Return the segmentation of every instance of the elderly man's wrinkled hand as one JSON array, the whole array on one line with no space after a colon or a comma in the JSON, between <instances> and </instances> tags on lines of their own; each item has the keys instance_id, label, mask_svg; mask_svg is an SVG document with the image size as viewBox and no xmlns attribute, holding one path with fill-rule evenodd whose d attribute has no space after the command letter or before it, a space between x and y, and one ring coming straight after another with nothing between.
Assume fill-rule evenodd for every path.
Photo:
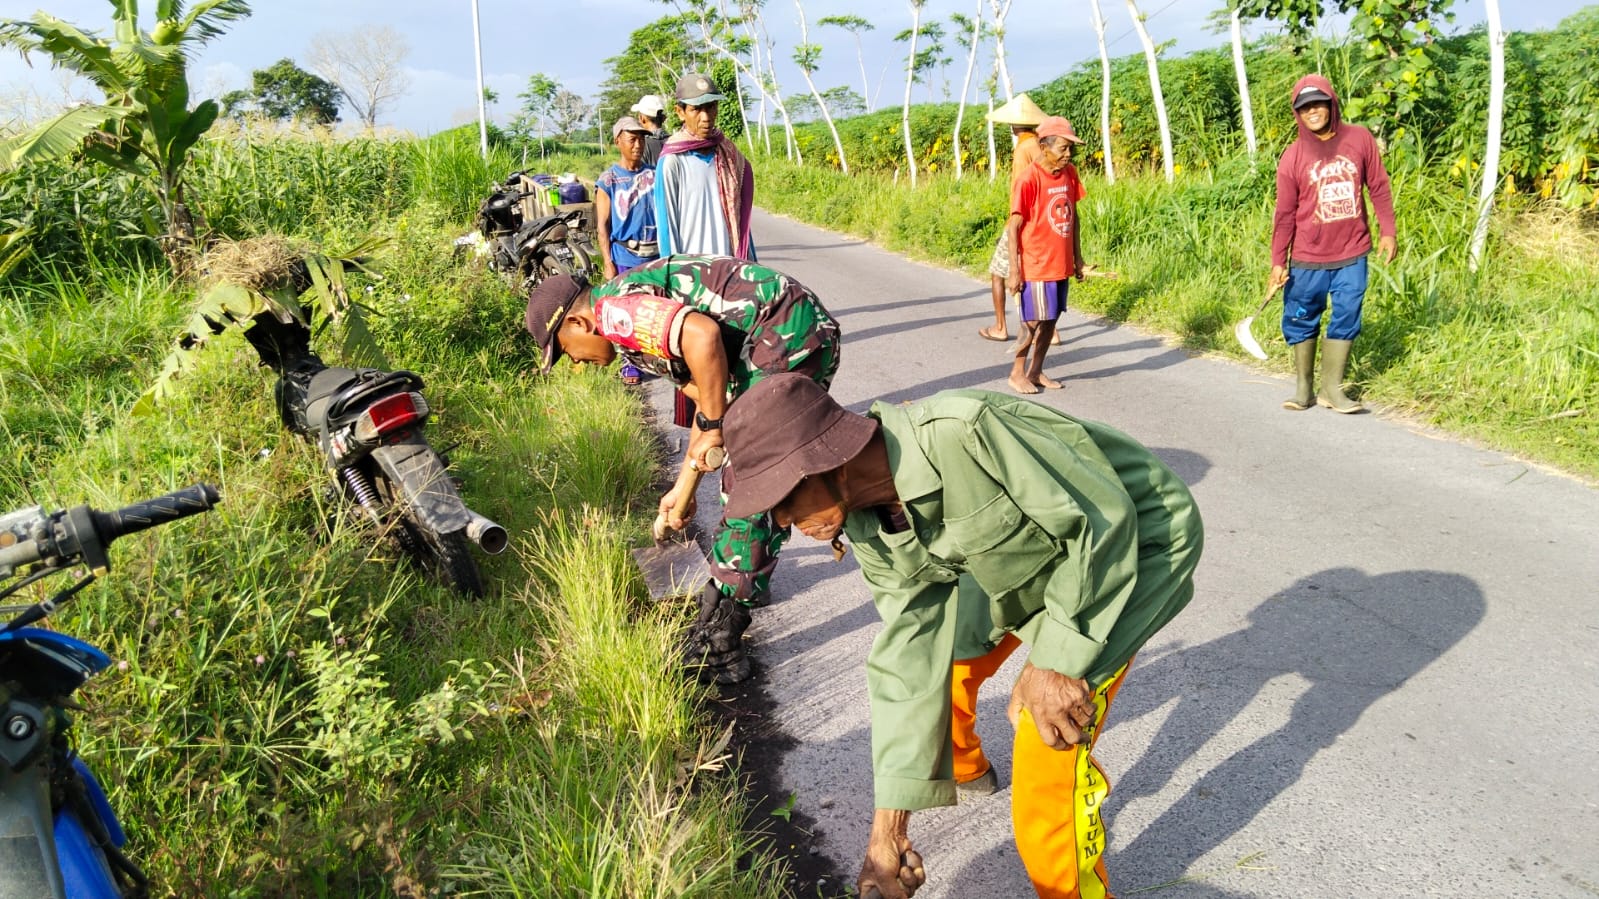
<instances>
[{"instance_id":1,"label":"elderly man's wrinkled hand","mask_svg":"<svg viewBox=\"0 0 1599 899\"><path fill-rule=\"evenodd\" d=\"M1034 667L1029 661L1024 667L1013 688L1008 715L1013 728L1021 726L1021 712L1026 710L1042 741L1053 749L1062 750L1089 742L1088 729L1093 725L1095 714L1092 690L1085 680L1070 677L1048 669Z\"/></svg>"},{"instance_id":2,"label":"elderly man's wrinkled hand","mask_svg":"<svg viewBox=\"0 0 1599 899\"><path fill-rule=\"evenodd\" d=\"M857 881L857 891L862 899L905 899L912 896L927 880L922 857L913 849L906 833L909 812L878 809L875 816L865 859Z\"/></svg>"}]
</instances>

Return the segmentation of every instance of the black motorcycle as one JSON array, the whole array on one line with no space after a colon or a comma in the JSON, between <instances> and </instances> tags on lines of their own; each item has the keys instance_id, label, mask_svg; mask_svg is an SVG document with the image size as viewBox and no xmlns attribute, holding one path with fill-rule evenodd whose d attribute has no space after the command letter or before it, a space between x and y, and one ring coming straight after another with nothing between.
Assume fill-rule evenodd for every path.
<instances>
[{"instance_id":1,"label":"black motorcycle","mask_svg":"<svg viewBox=\"0 0 1599 899\"><path fill-rule=\"evenodd\" d=\"M599 269L599 256L593 240L592 204L581 204L577 208L559 209L546 202L528 203L529 198L541 198L552 188L536 183L523 172L513 172L481 203L475 222L476 234L489 245L489 266L513 279L520 292L524 293L551 275L577 275L584 278ZM529 216L530 208L555 210L546 214Z\"/></svg>"},{"instance_id":2,"label":"black motorcycle","mask_svg":"<svg viewBox=\"0 0 1599 899\"><path fill-rule=\"evenodd\" d=\"M274 390L280 417L286 428L317 443L333 476L332 493L355 508L395 542L405 554L457 592L473 597L483 594L483 579L469 547L474 543L490 555L505 551L509 540L503 527L465 506L443 458L429 444L422 430L431 410L423 394L424 381L412 371L328 367L310 347L311 331L302 319L269 311L256 316L244 334L265 363L279 375Z\"/></svg>"}]
</instances>

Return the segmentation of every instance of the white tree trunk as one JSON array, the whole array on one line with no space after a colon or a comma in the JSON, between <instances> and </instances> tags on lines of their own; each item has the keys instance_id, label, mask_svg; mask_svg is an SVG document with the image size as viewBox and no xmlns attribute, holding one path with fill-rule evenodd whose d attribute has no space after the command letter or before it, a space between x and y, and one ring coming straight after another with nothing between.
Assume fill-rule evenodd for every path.
<instances>
[{"instance_id":1,"label":"white tree trunk","mask_svg":"<svg viewBox=\"0 0 1599 899\"><path fill-rule=\"evenodd\" d=\"M764 88L757 79L755 87L760 93L757 111L757 127L767 155L771 155L770 133L767 116L767 96ZM741 14L741 20L750 45L752 57L751 64L754 72L762 71L760 57L761 45L754 27L752 14ZM720 7L723 16L728 17L725 2ZM746 136L749 137L749 129L746 122ZM746 143L753 147L753 138ZM747 13L750 11L742 8L740 13ZM702 18L702 30L704 25Z\"/></svg>"},{"instance_id":2,"label":"white tree trunk","mask_svg":"<svg viewBox=\"0 0 1599 899\"><path fill-rule=\"evenodd\" d=\"M1491 215L1498 186L1498 167L1502 136L1502 122L1505 81L1504 46L1507 37L1503 30L1497 0L1486 0L1490 57L1490 97L1488 111L1486 146L1477 218L1470 243L1469 268L1475 273L1480 263L1485 247Z\"/></svg>"},{"instance_id":3,"label":"white tree trunk","mask_svg":"<svg viewBox=\"0 0 1599 899\"><path fill-rule=\"evenodd\" d=\"M742 87L742 83L743 79L735 74L735 99L738 104L742 119L745 106L745 102ZM754 139L746 119L743 130L748 152L753 156L754 150Z\"/></svg>"},{"instance_id":4,"label":"white tree trunk","mask_svg":"<svg viewBox=\"0 0 1599 899\"><path fill-rule=\"evenodd\" d=\"M1102 73L1102 83L1100 117L1100 127L1104 170L1108 184L1114 184L1115 178L1111 140L1111 68L1107 45L1105 40L1106 22L1101 9L1099 0L1091 0L1094 28L1096 33Z\"/></svg>"},{"instance_id":5,"label":"white tree trunk","mask_svg":"<svg viewBox=\"0 0 1599 899\"><path fill-rule=\"evenodd\" d=\"M862 99L866 106L866 112L870 113L873 107L867 74L864 63L863 47L860 34L857 30L854 35L857 46L857 55L863 87Z\"/></svg>"},{"instance_id":6,"label":"white tree trunk","mask_svg":"<svg viewBox=\"0 0 1599 899\"><path fill-rule=\"evenodd\" d=\"M834 141L841 169L846 176L849 172L845 153L840 136L828 109L809 72L803 69L802 74L808 86L820 109L821 113ZM796 152L798 152L797 141L796 143Z\"/></svg>"},{"instance_id":7,"label":"white tree trunk","mask_svg":"<svg viewBox=\"0 0 1599 899\"><path fill-rule=\"evenodd\" d=\"M769 94L783 122L785 133L785 142L787 157L797 164L803 164L803 157L799 149L793 126L781 97L781 90L775 69L774 56L775 44L766 30L763 17L757 19L757 25L766 45L766 58L769 81Z\"/></svg>"},{"instance_id":8,"label":"white tree trunk","mask_svg":"<svg viewBox=\"0 0 1599 899\"><path fill-rule=\"evenodd\" d=\"M1139 11L1135 0L1126 0L1136 30L1144 49L1161 138L1163 172L1168 183L1174 182L1174 174L1171 137L1167 113L1160 82L1156 49L1144 24L1144 17Z\"/></svg>"},{"instance_id":9,"label":"white tree trunk","mask_svg":"<svg viewBox=\"0 0 1599 899\"><path fill-rule=\"evenodd\" d=\"M996 64L1000 75L1000 82L1004 89L1007 102L1013 98L1013 86L1007 63L1004 42L1004 22L1011 6L1012 0L989 0L994 22Z\"/></svg>"},{"instance_id":10,"label":"white tree trunk","mask_svg":"<svg viewBox=\"0 0 1599 899\"><path fill-rule=\"evenodd\" d=\"M816 101L822 115L833 138L841 170L847 175L849 170L842 142L822 96L816 87L810 71L801 65L801 71L813 97ZM801 0L795 0L801 32L801 46L808 45L808 24Z\"/></svg>"},{"instance_id":11,"label":"white tree trunk","mask_svg":"<svg viewBox=\"0 0 1599 899\"><path fill-rule=\"evenodd\" d=\"M916 45L923 0L910 0L913 13L913 24L910 33L906 85L902 110L902 131L911 186L913 190L917 185L917 169L909 122L909 112L915 67Z\"/></svg>"},{"instance_id":12,"label":"white tree trunk","mask_svg":"<svg viewBox=\"0 0 1599 899\"><path fill-rule=\"evenodd\" d=\"M963 178L963 165L961 145L961 128L983 28L983 0L977 0L977 8L974 20L968 59L957 115L954 126L952 141L956 180Z\"/></svg>"},{"instance_id":13,"label":"white tree trunk","mask_svg":"<svg viewBox=\"0 0 1599 899\"><path fill-rule=\"evenodd\" d=\"M1241 19L1238 9L1235 5L1230 14L1230 26L1233 60L1239 90L1242 125L1245 134L1247 151L1252 164L1257 154L1257 145L1248 80L1243 49Z\"/></svg>"},{"instance_id":14,"label":"white tree trunk","mask_svg":"<svg viewBox=\"0 0 1599 899\"><path fill-rule=\"evenodd\" d=\"M735 66L736 72L743 75L756 85L761 92L763 100L769 99L781 115L787 128L790 145L790 158L802 162L802 159L797 159L797 146L793 141L792 126L789 122L787 112L779 96L775 96L776 86L775 76L769 84L754 71L735 53L728 47L717 42L713 36L708 23L702 14L700 18L701 40L706 47L727 59ZM768 64L770 61L770 42L768 41ZM769 137L767 147L769 154L770 148Z\"/></svg>"},{"instance_id":15,"label":"white tree trunk","mask_svg":"<svg viewBox=\"0 0 1599 899\"><path fill-rule=\"evenodd\" d=\"M997 150L994 133L994 126L992 120L987 120L987 147L989 163L989 179L991 183L996 180L998 171L997 160ZM993 99L991 95L987 104L987 111L991 114L994 109Z\"/></svg>"}]
</instances>

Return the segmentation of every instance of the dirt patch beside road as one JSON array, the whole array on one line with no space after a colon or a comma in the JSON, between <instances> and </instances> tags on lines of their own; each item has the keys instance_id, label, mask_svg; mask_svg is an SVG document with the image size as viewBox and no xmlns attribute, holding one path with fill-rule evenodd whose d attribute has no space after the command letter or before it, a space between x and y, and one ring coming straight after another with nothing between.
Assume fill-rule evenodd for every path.
<instances>
[{"instance_id":1,"label":"dirt patch beside road","mask_svg":"<svg viewBox=\"0 0 1599 899\"><path fill-rule=\"evenodd\" d=\"M720 697L709 705L712 714L735 725L731 748L738 760L737 769L748 783L747 794L753 804L747 823L747 830L767 836L774 854L784 859L794 874L789 884L789 895L806 899L844 899L853 895L854 874L837 871L830 860L820 852L821 835L814 820L793 808L792 796L778 781L777 774L782 757L797 744L775 718L775 704L765 691L764 674L757 658L755 676L741 684L722 687Z\"/></svg>"}]
</instances>

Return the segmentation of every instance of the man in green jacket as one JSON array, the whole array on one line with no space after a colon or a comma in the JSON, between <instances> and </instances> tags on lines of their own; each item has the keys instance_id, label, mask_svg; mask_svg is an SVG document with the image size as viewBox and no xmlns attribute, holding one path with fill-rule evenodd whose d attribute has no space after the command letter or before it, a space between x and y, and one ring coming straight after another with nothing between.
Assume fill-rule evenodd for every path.
<instances>
[{"instance_id":1,"label":"man in green jacket","mask_svg":"<svg viewBox=\"0 0 1599 899\"><path fill-rule=\"evenodd\" d=\"M876 403L867 417L848 412L803 375L775 375L753 386L727 413L724 438L732 473L727 515L772 511L774 521L841 548L840 535L848 536L884 624L866 660L872 715L875 816L857 888L890 899L913 894L926 878L906 832L910 811L955 803L959 749L974 742L950 709L964 701L951 669L961 659L984 673L964 686L968 707L979 683L1022 641L1031 651L1013 690L1008 714L1015 730L1012 811L1018 850L1041 897L1109 896L1104 863L1105 830L1098 814L1109 787L1090 750L1134 653L1188 603L1203 542L1200 517L1187 487L1165 464L1132 439L1102 424L1078 420L1032 402L984 391L951 390L905 406Z\"/></svg>"}]
</instances>

